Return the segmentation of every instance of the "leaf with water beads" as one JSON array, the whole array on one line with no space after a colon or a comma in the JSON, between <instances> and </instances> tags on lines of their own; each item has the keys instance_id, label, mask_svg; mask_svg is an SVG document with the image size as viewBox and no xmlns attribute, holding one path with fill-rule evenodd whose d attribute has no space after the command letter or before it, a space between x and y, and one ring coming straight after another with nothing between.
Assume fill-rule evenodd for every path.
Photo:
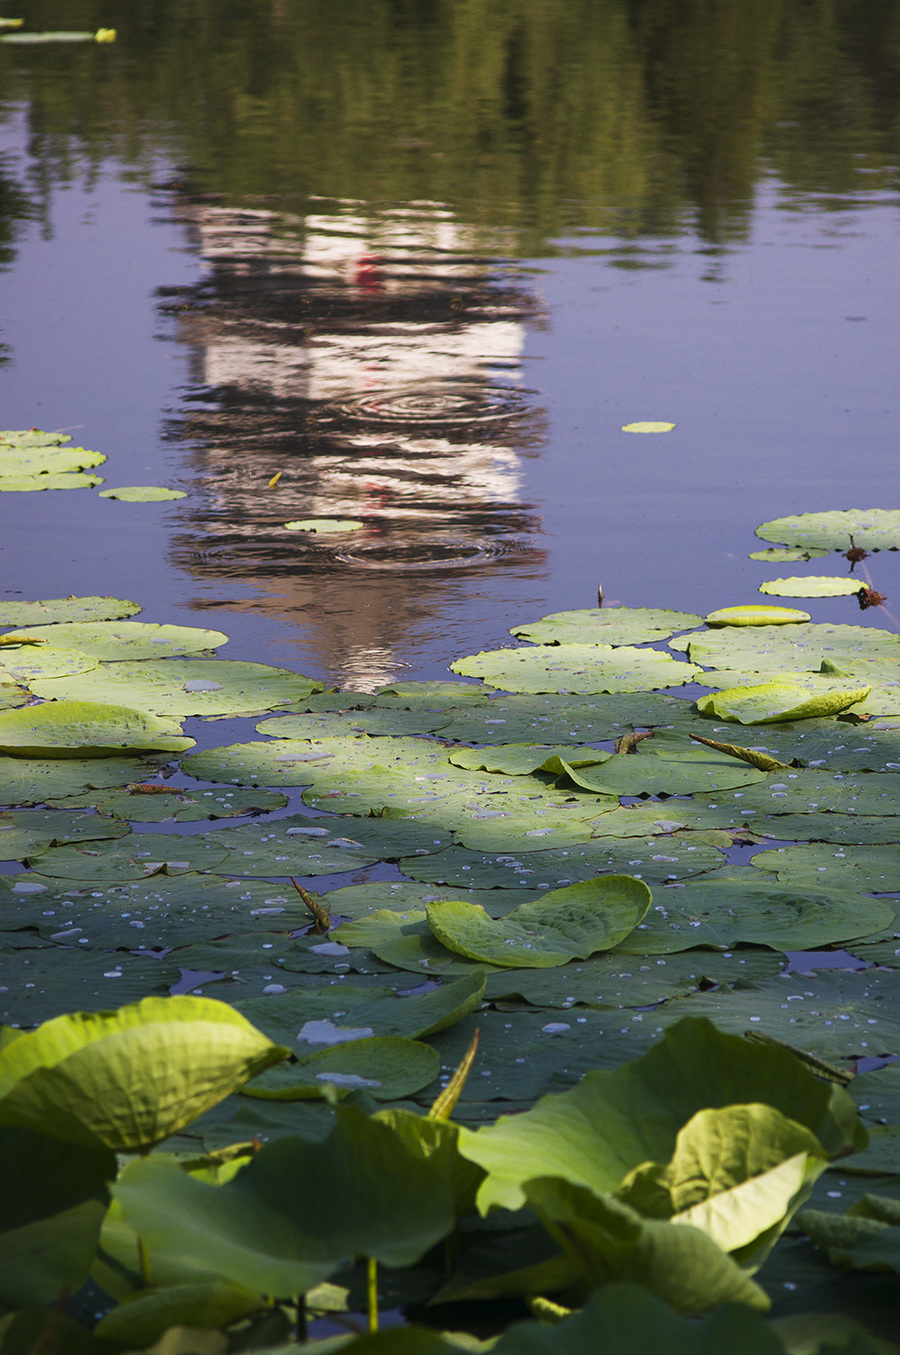
<instances>
[{"instance_id":1,"label":"leaf with water beads","mask_svg":"<svg viewBox=\"0 0 900 1355\"><path fill-rule=\"evenodd\" d=\"M165 658L215 649L228 641L222 632L200 628L127 621L111 622L92 623L64 622L49 626L39 625L8 633L3 639L27 642L43 639L53 646L75 650L99 660L132 660Z\"/></svg>"},{"instance_id":2,"label":"leaf with water beads","mask_svg":"<svg viewBox=\"0 0 900 1355\"><path fill-rule=\"evenodd\" d=\"M628 646L566 644L554 646L486 651L460 659L451 664L451 669L462 675L478 677L490 686L512 692L554 693L562 691L576 693L635 692L681 685L696 679L699 670L691 664L682 664L672 661L671 657L657 651Z\"/></svg>"},{"instance_id":3,"label":"leaf with water beads","mask_svg":"<svg viewBox=\"0 0 900 1355\"><path fill-rule=\"evenodd\" d=\"M93 622L123 619L134 615L142 610L140 605L130 601L106 596L95 596L73 597L23 602L0 599L0 625L18 627L69 621L89 621Z\"/></svg>"},{"instance_id":4,"label":"leaf with water beads","mask_svg":"<svg viewBox=\"0 0 900 1355\"><path fill-rule=\"evenodd\" d=\"M602 608L560 612L543 617L537 622L515 626L509 632L517 638L540 644L599 643L617 645L634 645L671 636L676 631L691 629L700 625L701 618L693 613L646 608Z\"/></svg>"},{"instance_id":5,"label":"leaf with water beads","mask_svg":"<svg viewBox=\"0 0 900 1355\"><path fill-rule=\"evenodd\" d=\"M696 708L703 713L749 725L835 715L863 701L870 693L871 687L867 686L821 693L814 692L799 683L777 680L713 693L698 699Z\"/></svg>"},{"instance_id":6,"label":"leaf with water beads","mask_svg":"<svg viewBox=\"0 0 900 1355\"><path fill-rule=\"evenodd\" d=\"M811 547L845 551L852 535L857 546L871 551L900 549L900 510L869 509L852 509L817 513L807 513L783 517L763 523L756 530L756 535L762 539L790 546Z\"/></svg>"},{"instance_id":7,"label":"leaf with water beads","mask_svg":"<svg viewBox=\"0 0 900 1355\"><path fill-rule=\"evenodd\" d=\"M44 704L0 712L0 751L20 757L106 757L128 752L182 752L194 745L194 740L182 735L180 723L121 706L83 701L54 701Z\"/></svg>"}]
</instances>

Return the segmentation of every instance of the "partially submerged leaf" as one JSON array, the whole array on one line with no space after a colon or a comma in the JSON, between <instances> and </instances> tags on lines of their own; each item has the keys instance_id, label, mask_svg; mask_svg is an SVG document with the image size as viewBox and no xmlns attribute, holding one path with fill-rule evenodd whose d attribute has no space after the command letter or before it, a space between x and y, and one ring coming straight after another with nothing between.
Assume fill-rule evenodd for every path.
<instances>
[{"instance_id":1,"label":"partially submerged leaf","mask_svg":"<svg viewBox=\"0 0 900 1355\"><path fill-rule=\"evenodd\" d=\"M73 597L29 602L19 602L6 599L0 600L0 625L18 627L70 621L95 622L123 619L134 615L141 610L140 605L133 602L106 596Z\"/></svg>"},{"instance_id":2,"label":"partially submerged leaf","mask_svg":"<svg viewBox=\"0 0 900 1355\"><path fill-rule=\"evenodd\" d=\"M299 531L320 534L351 532L361 529L364 525L362 521L354 519L331 519L321 518L315 519L292 520L284 524L285 528L290 531Z\"/></svg>"},{"instance_id":3,"label":"partially submerged leaf","mask_svg":"<svg viewBox=\"0 0 900 1355\"><path fill-rule=\"evenodd\" d=\"M752 604L732 607L718 609L708 614L705 619L706 625L714 628L728 626L746 627L790 624L810 621L810 615L804 612L782 607Z\"/></svg>"},{"instance_id":4,"label":"partially submerged leaf","mask_svg":"<svg viewBox=\"0 0 900 1355\"><path fill-rule=\"evenodd\" d=\"M733 688L698 698L697 707L702 713L750 725L835 715L864 700L871 690L870 685L824 693L816 693L797 683L774 680L762 684Z\"/></svg>"}]
</instances>

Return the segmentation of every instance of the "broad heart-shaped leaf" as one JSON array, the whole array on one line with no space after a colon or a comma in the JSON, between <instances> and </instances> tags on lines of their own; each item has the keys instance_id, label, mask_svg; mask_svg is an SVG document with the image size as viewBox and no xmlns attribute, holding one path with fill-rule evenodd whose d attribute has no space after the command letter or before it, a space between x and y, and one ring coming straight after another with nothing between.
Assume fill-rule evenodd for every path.
<instances>
[{"instance_id":1,"label":"broad heart-shaped leaf","mask_svg":"<svg viewBox=\"0 0 900 1355\"><path fill-rule=\"evenodd\" d=\"M759 592L770 595L807 598L848 596L857 594L862 585L858 578L847 576L793 576L767 581L760 585Z\"/></svg>"},{"instance_id":2,"label":"broad heart-shaped leaf","mask_svg":"<svg viewBox=\"0 0 900 1355\"><path fill-rule=\"evenodd\" d=\"M50 645L77 650L100 660L137 660L147 658L163 658L212 650L227 642L228 637L221 632L197 628L123 621L90 623L76 622L57 623L52 626L32 626L10 633L5 637L31 641L43 639Z\"/></svg>"},{"instance_id":3,"label":"broad heart-shaped leaf","mask_svg":"<svg viewBox=\"0 0 900 1355\"><path fill-rule=\"evenodd\" d=\"M113 756L126 752L181 752L193 746L195 741L182 735L180 723L124 707L83 701L51 701L44 704L0 712L0 752L21 757L98 757Z\"/></svg>"},{"instance_id":4,"label":"broad heart-shaped leaf","mask_svg":"<svg viewBox=\"0 0 900 1355\"><path fill-rule=\"evenodd\" d=\"M626 937L646 913L651 901L651 893L645 883L628 876L615 875L598 878L547 893L538 900L518 906L500 920L494 920L478 905L455 901L436 902L426 905L427 920L434 935L450 950L472 959L510 968L549 968L611 948Z\"/></svg>"},{"instance_id":5,"label":"broad heart-shaped leaf","mask_svg":"<svg viewBox=\"0 0 900 1355\"><path fill-rule=\"evenodd\" d=\"M12 1308L53 1303L66 1291L75 1292L85 1280L94 1257L99 1232L109 1199L108 1184L116 1175L115 1155L107 1149L63 1143L36 1131L20 1128L0 1128L0 1194L3 1204L0 1226L0 1304Z\"/></svg>"},{"instance_id":6,"label":"broad heart-shaped leaf","mask_svg":"<svg viewBox=\"0 0 900 1355\"><path fill-rule=\"evenodd\" d=\"M805 612L773 605L750 604L750 605L730 607L718 609L708 614L705 619L706 625L715 628L727 626L742 627L753 627L773 625L781 625L811 621L810 615Z\"/></svg>"},{"instance_id":7,"label":"broad heart-shaped leaf","mask_svg":"<svg viewBox=\"0 0 900 1355\"><path fill-rule=\"evenodd\" d=\"M98 497L114 499L129 502L148 502L172 500L186 497L185 491L174 490L159 486L147 486L143 485L122 487L100 491Z\"/></svg>"},{"instance_id":8,"label":"broad heart-shaped leaf","mask_svg":"<svg viewBox=\"0 0 900 1355\"><path fill-rule=\"evenodd\" d=\"M595 693L637 692L681 685L693 681L699 670L691 664L684 665L669 661L671 657L654 650L625 646L566 644L565 645L486 651L460 659L451 664L452 671L467 676L480 677L487 685L509 692L552 693L556 692Z\"/></svg>"},{"instance_id":9,"label":"broad heart-shaped leaf","mask_svg":"<svg viewBox=\"0 0 900 1355\"><path fill-rule=\"evenodd\" d=\"M261 1070L284 1057L286 1051L274 1045L233 1008L205 997L149 998L115 1012L63 1015L18 1038L0 1052L0 1124L39 1129L50 1136L93 1147L99 1143L118 1151L144 1151L186 1125Z\"/></svg>"},{"instance_id":10,"label":"broad heart-shaped leaf","mask_svg":"<svg viewBox=\"0 0 900 1355\"><path fill-rule=\"evenodd\" d=\"M699 1110L753 1102L768 1104L813 1132L830 1156L845 1150L863 1137L853 1102L843 1089L822 1083L786 1050L723 1034L708 1020L683 1019L665 1031L663 1038L642 1057L611 1071L590 1071L576 1087L558 1095L544 1097L529 1111L475 1131L461 1130L460 1151L490 1173L479 1193L479 1209L484 1213L497 1204L516 1209L524 1203L524 1182L547 1171L603 1195L616 1189L628 1172L648 1161L665 1162L673 1155L679 1130Z\"/></svg>"},{"instance_id":11,"label":"broad heart-shaped leaf","mask_svg":"<svg viewBox=\"0 0 900 1355\"><path fill-rule=\"evenodd\" d=\"M141 611L141 606L137 603L108 596L95 596L73 597L24 602L0 599L0 626L20 627L68 621L91 622L125 619Z\"/></svg>"},{"instance_id":12,"label":"broad heart-shaped leaf","mask_svg":"<svg viewBox=\"0 0 900 1355\"><path fill-rule=\"evenodd\" d=\"M289 1298L307 1290L356 1256L369 1256L389 1266L411 1265L452 1229L455 1215L452 1191L446 1179L385 1124L348 1105L336 1107L332 1131L321 1141L288 1136L264 1145L244 1168L222 1186L204 1184L170 1162L149 1158L131 1164L119 1178L114 1192L124 1219L140 1235L148 1251L152 1268L157 1251L170 1263L182 1262L186 1279L191 1271L245 1285L277 1298Z\"/></svg>"},{"instance_id":13,"label":"broad heart-shaped leaf","mask_svg":"<svg viewBox=\"0 0 900 1355\"><path fill-rule=\"evenodd\" d=\"M678 1312L690 1314L706 1311L723 1302L737 1302L765 1312L770 1304L767 1296L732 1258L722 1251L706 1234L688 1224L648 1220L611 1196L597 1194L564 1178L544 1176L525 1182L525 1200L554 1238L580 1266L591 1289L614 1280L640 1283Z\"/></svg>"},{"instance_id":14,"label":"broad heart-shaped leaf","mask_svg":"<svg viewBox=\"0 0 900 1355\"><path fill-rule=\"evenodd\" d=\"M711 667L772 673L777 670L792 672L805 669L815 673L822 671L823 661L832 664L842 672L851 676L861 670L867 675L872 670L863 666L876 659L900 659L900 636L882 629L860 626L802 623L797 625L748 628L730 626L677 638L668 642L671 648L688 652L691 662Z\"/></svg>"},{"instance_id":15,"label":"broad heart-shaped leaf","mask_svg":"<svg viewBox=\"0 0 900 1355\"><path fill-rule=\"evenodd\" d=\"M242 1286L214 1280L200 1283L168 1285L141 1293L110 1310L97 1325L95 1333L99 1341L113 1342L122 1348L145 1349L159 1341L170 1328L189 1328L194 1332L191 1344L198 1345L200 1340L195 1333L223 1327L263 1308L266 1302L259 1294Z\"/></svg>"},{"instance_id":16,"label":"broad heart-shaped leaf","mask_svg":"<svg viewBox=\"0 0 900 1355\"><path fill-rule=\"evenodd\" d=\"M629 607L566 611L545 616L538 622L514 626L509 632L517 638L540 644L579 644L630 645L669 637L677 631L692 629L701 624L701 618L693 613Z\"/></svg>"},{"instance_id":17,"label":"broad heart-shaped leaf","mask_svg":"<svg viewBox=\"0 0 900 1355\"><path fill-rule=\"evenodd\" d=\"M697 1227L747 1269L757 1270L828 1163L820 1144L811 1131L787 1118L769 1105L753 1103L699 1111L679 1132L673 1156L668 1164L644 1164L628 1175L616 1193L617 1198L643 1214Z\"/></svg>"},{"instance_id":18,"label":"broad heart-shaped leaf","mask_svg":"<svg viewBox=\"0 0 900 1355\"><path fill-rule=\"evenodd\" d=\"M604 1285L592 1294L583 1308L558 1324L548 1325L536 1321L518 1323L506 1329L494 1348L498 1355L595 1355L601 1351L608 1355L713 1355L784 1355L785 1346L760 1315L744 1304L722 1304L705 1318L681 1316L642 1284L615 1282ZM360 1347L359 1355L370 1355Z\"/></svg>"},{"instance_id":19,"label":"broad heart-shaped leaf","mask_svg":"<svg viewBox=\"0 0 900 1355\"><path fill-rule=\"evenodd\" d=\"M900 549L900 510L868 509L851 510L791 515L763 523L756 530L756 535L762 539L790 546L813 547L843 551L849 548L851 534L856 545L870 551Z\"/></svg>"},{"instance_id":20,"label":"broad heart-shaped leaf","mask_svg":"<svg viewBox=\"0 0 900 1355\"><path fill-rule=\"evenodd\" d=\"M212 659L161 659L130 662L101 663L82 678L38 680L29 684L35 695L51 699L110 702L171 719L181 719L195 715L215 716L253 714L303 699L322 686L318 681L290 671L261 664Z\"/></svg>"},{"instance_id":21,"label":"broad heart-shaped leaf","mask_svg":"<svg viewBox=\"0 0 900 1355\"><path fill-rule=\"evenodd\" d=\"M760 684L743 687L734 687L699 698L696 706L702 713L748 725L754 725L835 715L863 701L871 691L871 686L852 687L847 686L842 690L818 693L797 682L776 679Z\"/></svg>"},{"instance_id":22,"label":"broad heart-shaped leaf","mask_svg":"<svg viewBox=\"0 0 900 1355\"><path fill-rule=\"evenodd\" d=\"M282 1064L268 1070L245 1085L242 1090L245 1095L266 1099L299 1100L325 1096L327 1089L334 1089L340 1094L364 1089L375 1101L397 1100L414 1095L436 1078L440 1070L440 1060L436 1051L424 1042L393 1036L377 1036L342 1043L330 1049L322 1049L301 1059L298 1064Z\"/></svg>"}]
</instances>

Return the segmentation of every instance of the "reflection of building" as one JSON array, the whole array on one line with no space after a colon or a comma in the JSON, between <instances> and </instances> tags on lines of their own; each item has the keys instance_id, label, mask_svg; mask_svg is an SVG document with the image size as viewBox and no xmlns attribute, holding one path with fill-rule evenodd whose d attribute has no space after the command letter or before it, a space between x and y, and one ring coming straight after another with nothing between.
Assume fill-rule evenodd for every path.
<instances>
[{"instance_id":1,"label":"reflection of building","mask_svg":"<svg viewBox=\"0 0 900 1355\"><path fill-rule=\"evenodd\" d=\"M497 265L474 250L475 232L457 225L449 212L426 203L365 216L359 204L302 220L201 205L184 209L211 272L192 297L177 299L181 339L195 348L199 390L179 432L200 446L194 462L201 475L185 510L190 531L176 542L176 561L194 574L250 578L269 606L307 625L328 605L327 633L317 637L325 672L358 685L373 685L394 675L390 649L399 635L419 627L433 590L444 592L463 567L468 578L515 561L520 571L534 572L544 557L534 543L539 524L521 498L523 453L536 442L540 418L519 385L525 319L537 310L522 286L499 280ZM284 523L298 519L357 519L364 525L358 531L324 535L285 531Z\"/></svg>"}]
</instances>

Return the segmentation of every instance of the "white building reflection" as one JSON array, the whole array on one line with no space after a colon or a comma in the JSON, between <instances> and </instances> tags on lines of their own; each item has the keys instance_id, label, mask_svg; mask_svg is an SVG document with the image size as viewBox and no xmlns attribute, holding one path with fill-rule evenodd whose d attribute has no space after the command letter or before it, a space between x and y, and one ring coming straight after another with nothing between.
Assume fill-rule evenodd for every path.
<instances>
[{"instance_id":1,"label":"white building reflection","mask_svg":"<svg viewBox=\"0 0 900 1355\"><path fill-rule=\"evenodd\" d=\"M445 593L509 566L532 576L542 570L538 520L523 496L523 459L539 445L542 419L520 381L526 325L541 320L535 297L495 261L504 241L486 240L438 205L422 203L376 212L348 203L300 219L196 203L183 209L197 247L210 269L197 291L166 307L178 315L179 337L193 348L196 387L177 432L194 443L198 479L185 509L187 530L176 542L176 562L202 578L251 580L259 596L253 606L280 612L306 628L328 676L370 688L397 675L396 638L416 632ZM284 523L297 520L358 519L361 529L328 535L289 532Z\"/></svg>"}]
</instances>

